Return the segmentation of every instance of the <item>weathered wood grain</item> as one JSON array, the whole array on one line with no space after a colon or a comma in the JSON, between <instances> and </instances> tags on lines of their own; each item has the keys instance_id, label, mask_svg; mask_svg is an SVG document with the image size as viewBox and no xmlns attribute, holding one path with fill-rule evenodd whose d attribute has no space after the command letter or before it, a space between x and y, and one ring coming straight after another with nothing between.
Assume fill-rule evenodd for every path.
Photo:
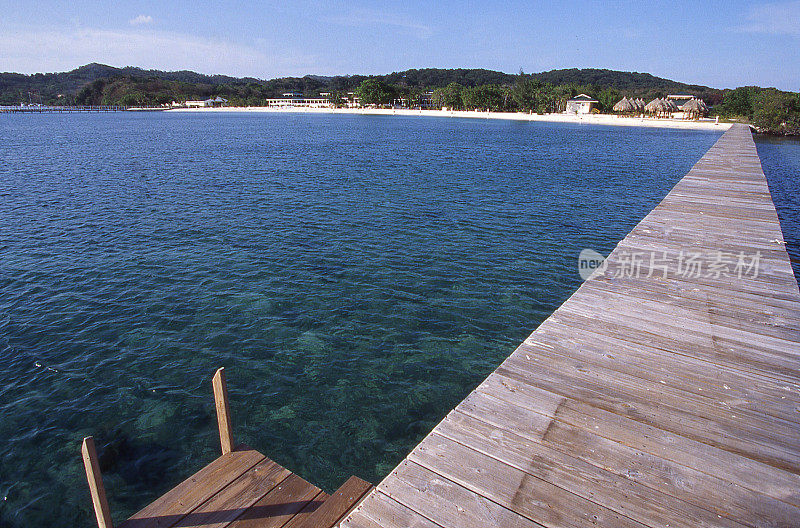
<instances>
[{"instance_id":1,"label":"weathered wood grain","mask_svg":"<svg viewBox=\"0 0 800 528\"><path fill-rule=\"evenodd\" d=\"M224 368L219 368L213 377L212 383L218 422L219 434L222 454L230 453L234 447L231 419L231 415L229 403L226 377Z\"/></svg>"},{"instance_id":2,"label":"weathered wood grain","mask_svg":"<svg viewBox=\"0 0 800 528\"><path fill-rule=\"evenodd\" d=\"M251 449L245 449L223 455L135 514L124 523L121 528L167 528L174 525L200 505L212 497L251 468L265 459L263 455Z\"/></svg>"},{"instance_id":3,"label":"weathered wood grain","mask_svg":"<svg viewBox=\"0 0 800 528\"><path fill-rule=\"evenodd\" d=\"M354 476L349 479L335 492L329 497L312 513L302 520L294 519L287 528L329 528L335 524L360 501L365 494L372 489L372 484Z\"/></svg>"},{"instance_id":4,"label":"weathered wood grain","mask_svg":"<svg viewBox=\"0 0 800 528\"><path fill-rule=\"evenodd\" d=\"M283 526L309 504L313 507L317 507L322 504L322 499L316 498L322 493L320 489L304 480L297 475L292 474L249 508L237 519L228 528L279 528Z\"/></svg>"},{"instance_id":5,"label":"weathered wood grain","mask_svg":"<svg viewBox=\"0 0 800 528\"><path fill-rule=\"evenodd\" d=\"M96 519L99 528L113 528L113 524L100 469L98 458L93 437L85 437L82 443L82 456Z\"/></svg>"},{"instance_id":6,"label":"weathered wood grain","mask_svg":"<svg viewBox=\"0 0 800 528\"><path fill-rule=\"evenodd\" d=\"M214 495L174 525L177 528L223 528L235 520L292 473L269 459L265 459Z\"/></svg>"}]
</instances>

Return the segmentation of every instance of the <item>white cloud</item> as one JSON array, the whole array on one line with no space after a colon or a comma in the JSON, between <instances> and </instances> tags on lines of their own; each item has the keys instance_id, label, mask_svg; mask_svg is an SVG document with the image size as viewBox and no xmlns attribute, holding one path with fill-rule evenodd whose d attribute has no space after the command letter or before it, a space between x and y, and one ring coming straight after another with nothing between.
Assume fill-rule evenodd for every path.
<instances>
[{"instance_id":1,"label":"white cloud","mask_svg":"<svg viewBox=\"0 0 800 528\"><path fill-rule=\"evenodd\" d=\"M781 35L800 36L800 1L785 2L768 4L752 7L746 16L747 22L736 29L743 32Z\"/></svg>"},{"instance_id":2,"label":"white cloud","mask_svg":"<svg viewBox=\"0 0 800 528\"><path fill-rule=\"evenodd\" d=\"M154 20L152 16L148 15L139 15L129 21L129 24L133 26L146 25L152 24Z\"/></svg>"},{"instance_id":3,"label":"white cloud","mask_svg":"<svg viewBox=\"0 0 800 528\"><path fill-rule=\"evenodd\" d=\"M293 54L284 48L272 54L252 46L215 39L208 39L185 34L148 30L108 30L79 28L50 30L32 29L11 30L0 33L0 47L3 51L3 70L24 73L66 71L91 62L96 62L119 66L132 66L168 70L193 70L198 72L267 78L274 76L303 74L315 70L319 65L315 56L304 54Z\"/></svg>"}]
</instances>

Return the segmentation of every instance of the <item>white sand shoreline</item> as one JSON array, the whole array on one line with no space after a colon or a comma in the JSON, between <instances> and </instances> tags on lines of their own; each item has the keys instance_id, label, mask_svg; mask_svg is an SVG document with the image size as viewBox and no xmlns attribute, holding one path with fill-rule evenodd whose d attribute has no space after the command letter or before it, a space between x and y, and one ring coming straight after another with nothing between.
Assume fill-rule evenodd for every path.
<instances>
[{"instance_id":1,"label":"white sand shoreline","mask_svg":"<svg viewBox=\"0 0 800 528\"><path fill-rule=\"evenodd\" d=\"M216 113L276 113L280 114L301 113L328 114L381 115L447 117L481 119L495 119L602 125L650 127L680 129L725 131L733 125L729 123L717 123L713 120L707 119L697 121L676 119L626 117L603 114L582 115L566 114L529 114L514 112L486 112L396 109L314 108L297 107L287 108L261 107L224 107L220 108L182 108L166 110L170 112Z\"/></svg>"}]
</instances>

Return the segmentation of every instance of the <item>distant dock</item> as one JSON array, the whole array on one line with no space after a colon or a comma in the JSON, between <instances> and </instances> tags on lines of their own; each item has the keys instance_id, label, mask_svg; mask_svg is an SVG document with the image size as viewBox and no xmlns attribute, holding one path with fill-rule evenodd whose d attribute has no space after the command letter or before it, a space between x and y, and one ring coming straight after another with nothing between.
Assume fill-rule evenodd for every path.
<instances>
[{"instance_id":1,"label":"distant dock","mask_svg":"<svg viewBox=\"0 0 800 528\"><path fill-rule=\"evenodd\" d=\"M56 106L34 105L27 105L25 106L0 106L0 113L62 113L85 112L114 112L125 111L128 109L123 106L104 105L98 106Z\"/></svg>"},{"instance_id":2,"label":"distant dock","mask_svg":"<svg viewBox=\"0 0 800 528\"><path fill-rule=\"evenodd\" d=\"M510 357L455 409L340 524L348 528L416 528L733 527L800 527L800 292L785 249L781 229L749 127L735 124L632 232L620 242L601 268L534 332Z\"/></svg>"}]
</instances>

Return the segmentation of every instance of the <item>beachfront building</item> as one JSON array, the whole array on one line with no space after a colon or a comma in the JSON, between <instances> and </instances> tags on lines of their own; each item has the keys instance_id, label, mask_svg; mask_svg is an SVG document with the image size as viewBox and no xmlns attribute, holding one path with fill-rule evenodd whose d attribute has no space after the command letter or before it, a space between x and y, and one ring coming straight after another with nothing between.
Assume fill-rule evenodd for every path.
<instances>
[{"instance_id":1,"label":"beachfront building","mask_svg":"<svg viewBox=\"0 0 800 528\"><path fill-rule=\"evenodd\" d=\"M418 101L418 106L422 109L430 109L434 107L433 98L433 93L431 90L420 95Z\"/></svg>"},{"instance_id":2,"label":"beachfront building","mask_svg":"<svg viewBox=\"0 0 800 528\"><path fill-rule=\"evenodd\" d=\"M357 108L361 107L360 97L356 96L354 92L348 92L345 101L345 106L348 108Z\"/></svg>"},{"instance_id":3,"label":"beachfront building","mask_svg":"<svg viewBox=\"0 0 800 528\"><path fill-rule=\"evenodd\" d=\"M184 103L187 108L196 108L219 107L226 106L227 100L219 96L215 98L211 98L204 100L189 100Z\"/></svg>"},{"instance_id":4,"label":"beachfront building","mask_svg":"<svg viewBox=\"0 0 800 528\"><path fill-rule=\"evenodd\" d=\"M585 94L581 94L566 101L566 109L565 113L572 114L589 114L593 108L599 101L596 100Z\"/></svg>"},{"instance_id":5,"label":"beachfront building","mask_svg":"<svg viewBox=\"0 0 800 528\"><path fill-rule=\"evenodd\" d=\"M672 101L677 105L678 109L682 109L684 104L685 104L691 100L695 99L695 96L691 95L667 95L667 100Z\"/></svg>"},{"instance_id":6,"label":"beachfront building","mask_svg":"<svg viewBox=\"0 0 800 528\"><path fill-rule=\"evenodd\" d=\"M302 94L295 96L296 92L292 92L293 96L287 97L285 93L283 98L274 98L265 100L268 107L286 108L293 107L320 108L324 108L332 106L329 97L309 98L302 97Z\"/></svg>"},{"instance_id":7,"label":"beachfront building","mask_svg":"<svg viewBox=\"0 0 800 528\"><path fill-rule=\"evenodd\" d=\"M397 108L426 109L430 109L433 108L433 91L428 91L409 98L404 97L393 99L391 105L392 107Z\"/></svg>"}]
</instances>

